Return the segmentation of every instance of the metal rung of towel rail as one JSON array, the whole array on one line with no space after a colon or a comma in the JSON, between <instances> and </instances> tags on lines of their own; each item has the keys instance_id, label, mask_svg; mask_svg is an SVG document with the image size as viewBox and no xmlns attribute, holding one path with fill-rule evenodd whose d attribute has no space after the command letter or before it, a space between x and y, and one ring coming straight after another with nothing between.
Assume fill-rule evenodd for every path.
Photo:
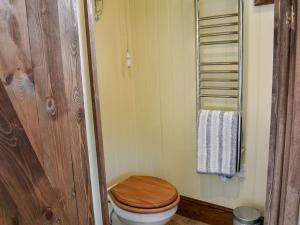
<instances>
[{"instance_id":1,"label":"metal rung of towel rail","mask_svg":"<svg viewBox=\"0 0 300 225\"><path fill-rule=\"evenodd\" d=\"M229 99L238 99L238 95L226 95L210 94L204 94L200 95L200 97L205 98L214 98Z\"/></svg>"},{"instance_id":2,"label":"metal rung of towel rail","mask_svg":"<svg viewBox=\"0 0 300 225\"><path fill-rule=\"evenodd\" d=\"M240 80L238 79L232 79L216 78L201 78L200 81L205 82L237 82Z\"/></svg>"},{"instance_id":3,"label":"metal rung of towel rail","mask_svg":"<svg viewBox=\"0 0 300 225\"><path fill-rule=\"evenodd\" d=\"M237 70L203 70L199 72L202 74L235 74L240 72Z\"/></svg>"},{"instance_id":4,"label":"metal rung of towel rail","mask_svg":"<svg viewBox=\"0 0 300 225\"><path fill-rule=\"evenodd\" d=\"M233 26L237 26L240 24L237 22L231 22L229 23L225 23L215 24L205 25L199 26L199 29L203 29L216 28L229 27Z\"/></svg>"},{"instance_id":5,"label":"metal rung of towel rail","mask_svg":"<svg viewBox=\"0 0 300 225\"><path fill-rule=\"evenodd\" d=\"M239 43L239 40L227 40L225 41L214 41L204 42L200 42L200 46L203 45L201 46L206 45L213 45L228 44L234 44Z\"/></svg>"},{"instance_id":6,"label":"metal rung of towel rail","mask_svg":"<svg viewBox=\"0 0 300 225\"><path fill-rule=\"evenodd\" d=\"M237 91L240 89L237 87L226 87L210 86L203 86L201 87L200 88L200 89L205 90L219 90L217 91L222 90L226 90Z\"/></svg>"},{"instance_id":7,"label":"metal rung of towel rail","mask_svg":"<svg viewBox=\"0 0 300 225\"><path fill-rule=\"evenodd\" d=\"M200 66L218 66L227 65L225 66L230 65L239 65L239 62L200 62Z\"/></svg>"},{"instance_id":8,"label":"metal rung of towel rail","mask_svg":"<svg viewBox=\"0 0 300 225\"><path fill-rule=\"evenodd\" d=\"M237 31L230 31L228 32L222 32L210 33L200 34L200 37L204 38L205 37L214 37L221 36L236 35L240 33Z\"/></svg>"},{"instance_id":9,"label":"metal rung of towel rail","mask_svg":"<svg viewBox=\"0 0 300 225\"><path fill-rule=\"evenodd\" d=\"M237 13L233 13L231 14L226 14L211 16L203 17L198 19L198 21L210 20L215 19L227 18L232 17L237 17L240 15Z\"/></svg>"},{"instance_id":10,"label":"metal rung of towel rail","mask_svg":"<svg viewBox=\"0 0 300 225\"><path fill-rule=\"evenodd\" d=\"M197 69L196 67L197 75L197 116L199 111L201 108L201 99L206 98L210 101L213 99L233 99L237 100L237 111L239 112L238 131L238 150L236 170L240 170L242 142L242 125L243 103L243 74L244 70L243 55L244 48L243 43L243 34L244 30L243 28L244 0L237 0L238 4L238 13L230 13L219 15L200 17L200 0L195 0L196 8L195 6L196 14L196 45ZM204 46L210 45L212 49L224 44L231 44L225 47L238 46L238 61L220 61L212 62L214 61L207 62L203 59L200 63L200 48ZM220 77L221 74L234 74L239 76L232 78ZM217 91L217 93L201 93L203 91ZM216 82L219 86L207 85ZM208 38L213 36L214 40L203 40ZM228 22L223 22L219 19L224 19L225 17ZM225 85L225 84L232 84L231 88ZM228 39L231 34L235 38ZM233 91L237 92L237 94L229 93ZM208 31L213 28L213 33ZM200 75L205 74L205 79ZM215 77L209 77L212 73ZM211 67L215 65L218 69ZM233 19L236 20L237 17L238 21L232 21ZM205 70L200 67L205 66ZM208 47L206 51L210 51ZM208 4L211 1L207 0ZM201 31L207 31L204 33ZM238 36L237 40L235 36ZM218 92L222 91L222 93L218 93Z\"/></svg>"}]
</instances>

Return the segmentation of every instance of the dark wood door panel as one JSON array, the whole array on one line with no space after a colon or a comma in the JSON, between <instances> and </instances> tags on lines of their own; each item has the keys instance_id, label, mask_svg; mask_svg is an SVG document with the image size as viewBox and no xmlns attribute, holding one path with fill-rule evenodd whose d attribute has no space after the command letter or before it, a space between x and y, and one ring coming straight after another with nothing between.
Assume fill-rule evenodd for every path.
<instances>
[{"instance_id":1,"label":"dark wood door panel","mask_svg":"<svg viewBox=\"0 0 300 225\"><path fill-rule=\"evenodd\" d=\"M275 32L273 85L271 129L268 173L267 192L265 219L265 225L297 225L298 223L300 196L300 152L299 150L300 140L300 69L299 65L300 57L300 20L299 13L300 7L299 0L275 0Z\"/></svg>"},{"instance_id":2,"label":"dark wood door panel","mask_svg":"<svg viewBox=\"0 0 300 225\"><path fill-rule=\"evenodd\" d=\"M64 210L62 217L68 218L65 224L80 225L89 225L94 223L87 148L81 75L76 0L42 0L2 0L0 4L0 77L12 104L20 120L20 126L24 127L23 136L27 135L34 149L44 173L49 180L49 184L56 192ZM21 199L13 198L16 206L24 204ZM10 168L16 170L21 168ZM4 158L0 158L0 163ZM26 204L31 204L28 200Z\"/></svg>"},{"instance_id":3,"label":"dark wood door panel","mask_svg":"<svg viewBox=\"0 0 300 225\"><path fill-rule=\"evenodd\" d=\"M60 191L60 197L65 206L67 214L72 224L78 225L76 194L76 190L73 175L73 165L71 151L71 141L75 134L70 129L69 116L71 116L68 105L67 99L62 55L61 38L59 23L58 1L54 0L45 0L40 4L35 0L26 0L28 19L28 26L32 60L33 68L33 75L35 86L37 101L36 99L39 119L39 128L41 135L42 143L44 150L44 168L48 176L53 187Z\"/></svg>"},{"instance_id":4,"label":"dark wood door panel","mask_svg":"<svg viewBox=\"0 0 300 225\"><path fill-rule=\"evenodd\" d=\"M10 196L0 181L0 225L13 225L17 224L21 225L19 222L17 210L17 208Z\"/></svg>"},{"instance_id":5,"label":"dark wood door panel","mask_svg":"<svg viewBox=\"0 0 300 225\"><path fill-rule=\"evenodd\" d=\"M93 219L91 218L92 212L91 190L89 177L88 162L82 87L81 78L80 59L77 18L76 9L76 0L70 0L61 1L55 0L46 0L41 4L37 4L38 0L27 0L26 3L28 16L31 53L39 119L40 131L42 135L43 148L45 149L45 169L50 180L54 187L62 191L61 197L65 204L73 224L93 224Z\"/></svg>"},{"instance_id":6,"label":"dark wood door panel","mask_svg":"<svg viewBox=\"0 0 300 225\"><path fill-rule=\"evenodd\" d=\"M33 79L31 59L28 33L26 9L24 0L11 1L7 0L0 0L0 34L1 32L0 41L0 79L3 83L24 128L29 138L31 143L38 155L42 163L43 160L43 152L40 143L37 111Z\"/></svg>"},{"instance_id":7,"label":"dark wood door panel","mask_svg":"<svg viewBox=\"0 0 300 225\"><path fill-rule=\"evenodd\" d=\"M54 224L59 220L63 224L70 224L69 219L65 213L63 208L62 203L58 197L56 192L52 187L40 163L36 154L29 141L6 92L2 84L0 82L0 105L6 107L0 107L0 181L7 192L17 207L20 218L23 218L26 224Z\"/></svg>"},{"instance_id":8,"label":"dark wood door panel","mask_svg":"<svg viewBox=\"0 0 300 225\"><path fill-rule=\"evenodd\" d=\"M63 64L63 70L66 96L68 112L69 113L68 118L69 127L65 131L69 135L72 130L72 134L70 137L70 149L73 165L74 180L76 192L76 200L78 203L78 216L79 224L93 224L92 200L90 183L89 179L88 154L85 121L83 95L81 71L79 42L77 18L77 0L66 0L62 1L58 1L59 21L59 25L61 37L62 58Z\"/></svg>"}]
</instances>

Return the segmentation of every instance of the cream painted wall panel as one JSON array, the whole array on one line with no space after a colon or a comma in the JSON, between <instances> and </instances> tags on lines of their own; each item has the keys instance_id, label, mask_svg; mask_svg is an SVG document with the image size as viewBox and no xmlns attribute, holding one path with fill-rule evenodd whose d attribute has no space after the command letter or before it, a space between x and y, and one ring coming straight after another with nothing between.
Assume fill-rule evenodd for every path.
<instances>
[{"instance_id":1,"label":"cream painted wall panel","mask_svg":"<svg viewBox=\"0 0 300 225\"><path fill-rule=\"evenodd\" d=\"M136 144L135 121L134 98L133 100L132 86L133 84L130 75L130 70L126 67L125 63L127 44L126 21L125 6L118 0L105 1L105 9L100 21L95 24L95 28L98 70L100 78L99 82L101 101L101 106L104 143L107 176L108 180L108 185L123 177L128 173L139 171Z\"/></svg>"},{"instance_id":2,"label":"cream painted wall panel","mask_svg":"<svg viewBox=\"0 0 300 225\"><path fill-rule=\"evenodd\" d=\"M246 83L245 88L246 100L245 105L246 113L245 145L246 151L245 156L246 178L242 180L235 178L224 184L219 177L196 174L195 144L196 111L195 76L194 31L194 4L192 0L162 0L158 1L136 0L130 0L130 15L135 15L131 18L134 53L134 58L140 73L147 74L151 77L145 78L149 83L153 82L153 91L160 93L157 100L151 97L161 105L148 105L152 107L160 107L161 114L148 114L148 117L139 118L141 122L151 118L151 120L161 121L162 131L162 152L164 177L176 185L182 194L198 199L233 208L241 204L251 204L263 209L265 198L265 193L267 165L271 98L273 19L273 6L259 7L254 7L252 2L246 1L245 11L246 15L245 29L246 37L245 43L246 47ZM202 7L204 15L223 13L220 9L225 8L230 12L236 7L235 1L206 0L206 6ZM141 85L139 91L146 92L141 80L135 81L137 86ZM135 103L149 101L141 95ZM159 49L158 63L154 65L157 55L157 49ZM157 35L158 39L148 38ZM157 83L157 74L159 74L159 83ZM154 16L158 16L159 24ZM144 53L150 50L152 54Z\"/></svg>"},{"instance_id":3,"label":"cream painted wall panel","mask_svg":"<svg viewBox=\"0 0 300 225\"><path fill-rule=\"evenodd\" d=\"M163 177L175 184L183 195L232 208L241 204L248 204L263 208L265 199L265 193L267 166L271 97L273 33L273 6L254 7L252 1L245 1L245 48L246 79L245 92L245 147L246 151L245 156L246 178L242 180L235 178L225 184L217 176L200 175L196 173L196 99L194 11L194 0L111 0L105 2L105 9L101 21L96 24L97 56L99 72L104 142L108 183L110 184L130 174L147 174ZM202 15L217 14L216 10L226 8L231 10L236 7L233 0L200 0L208 2ZM126 54L127 48L132 56L132 68L128 69L126 63Z\"/></svg>"},{"instance_id":4,"label":"cream painted wall panel","mask_svg":"<svg viewBox=\"0 0 300 225\"><path fill-rule=\"evenodd\" d=\"M158 49L153 47L153 43L158 43L157 34L155 31L156 26L158 23L156 12L157 6L157 1L152 1L134 0L129 2L129 12L133 46L132 51L133 59L132 72L134 83L134 90L136 113L137 144L139 151L138 157L139 162L142 166L140 173L147 174L151 174L157 176L162 176L161 161L162 142L160 112L160 96L159 81L160 77L158 71ZM147 10L138 10L140 9L149 9Z\"/></svg>"},{"instance_id":5,"label":"cream painted wall panel","mask_svg":"<svg viewBox=\"0 0 300 225\"><path fill-rule=\"evenodd\" d=\"M254 151L256 152L255 165L255 179L254 194L255 204L259 204L262 208L265 198L265 194L266 186L269 145L269 138L271 114L272 75L273 69L273 44L274 22L274 6L265 6L263 7L252 7L251 10L255 16L260 15L259 18L258 24L253 24L254 27L259 27L259 40L255 43L251 43L251 37L248 41L248 47L251 48L256 44L259 54L252 52L253 54L249 57L256 58L256 64L258 68L257 79L258 97L255 105L248 105L248 108L253 108L258 107L257 112L257 125L255 133L256 133L256 147ZM248 30L248 37L252 31ZM252 168L248 166L248 171ZM248 76L252 75L249 71ZM248 96L252 96L250 92Z\"/></svg>"},{"instance_id":6,"label":"cream painted wall panel","mask_svg":"<svg viewBox=\"0 0 300 225\"><path fill-rule=\"evenodd\" d=\"M107 179L108 184L110 185L132 174L147 174L151 175L162 176L162 172L160 160L161 145L160 122L156 120L154 115L160 114L157 105L159 94L155 89L157 83L152 75L147 72L150 65L146 60L136 63L133 57L133 68L128 68L126 58L128 49L131 54L131 25L129 22L129 2L120 0L111 0L105 2L105 9L99 22L95 24L95 28L97 55L97 65L99 73L99 83L101 99L101 105L103 132ZM147 54L152 54L149 49L143 48L144 44L142 40L138 40L135 45L143 49L143 59L147 58ZM146 69L141 70L140 68L146 66ZM134 76L131 70L135 71Z\"/></svg>"},{"instance_id":7,"label":"cream painted wall panel","mask_svg":"<svg viewBox=\"0 0 300 225\"><path fill-rule=\"evenodd\" d=\"M195 106L193 101L189 106L188 99L195 99L195 71L194 24L194 14L189 10L193 8L193 1L183 1L179 0L173 1L161 1L162 7L160 7L159 16L161 23L158 31L160 36L161 41L159 47L161 51L160 57L161 83L161 110L163 136L164 170L165 178L176 184L179 190L183 190L189 186L185 179L186 175L190 176L195 170L193 167L187 175L184 170L185 166L193 165L195 160L191 162L185 159L193 159L193 157L187 157L188 149L194 149L193 140L189 134L195 130L195 123L190 120L195 117Z\"/></svg>"}]
</instances>

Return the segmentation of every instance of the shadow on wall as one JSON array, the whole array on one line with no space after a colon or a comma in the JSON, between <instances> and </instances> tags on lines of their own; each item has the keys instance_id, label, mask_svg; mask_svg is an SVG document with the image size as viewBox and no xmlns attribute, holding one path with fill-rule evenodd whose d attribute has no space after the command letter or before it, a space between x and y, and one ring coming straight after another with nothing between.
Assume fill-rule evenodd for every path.
<instances>
[{"instance_id":1,"label":"shadow on wall","mask_svg":"<svg viewBox=\"0 0 300 225\"><path fill-rule=\"evenodd\" d=\"M210 199L227 196L225 197L232 199L238 199L240 195L240 182L238 178L234 178L227 182L222 181L220 178L221 177L205 175L201 175L202 189L203 195L204 195L206 199ZM222 187L222 192L220 192L220 187Z\"/></svg>"}]
</instances>

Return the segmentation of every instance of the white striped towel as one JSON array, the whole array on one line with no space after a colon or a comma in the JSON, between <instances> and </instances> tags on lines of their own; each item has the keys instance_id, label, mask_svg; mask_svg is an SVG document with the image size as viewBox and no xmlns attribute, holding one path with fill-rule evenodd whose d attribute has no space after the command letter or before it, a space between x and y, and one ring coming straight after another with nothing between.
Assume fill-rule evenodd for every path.
<instances>
[{"instance_id":1,"label":"white striped towel","mask_svg":"<svg viewBox=\"0 0 300 225\"><path fill-rule=\"evenodd\" d=\"M201 110L199 114L198 125L198 135L197 140L198 144L197 149L197 170L199 173L214 174L225 177L231 178L236 174L236 170L238 145L237 141L238 135L238 120L239 114L236 112L212 111L208 110Z\"/></svg>"}]
</instances>

